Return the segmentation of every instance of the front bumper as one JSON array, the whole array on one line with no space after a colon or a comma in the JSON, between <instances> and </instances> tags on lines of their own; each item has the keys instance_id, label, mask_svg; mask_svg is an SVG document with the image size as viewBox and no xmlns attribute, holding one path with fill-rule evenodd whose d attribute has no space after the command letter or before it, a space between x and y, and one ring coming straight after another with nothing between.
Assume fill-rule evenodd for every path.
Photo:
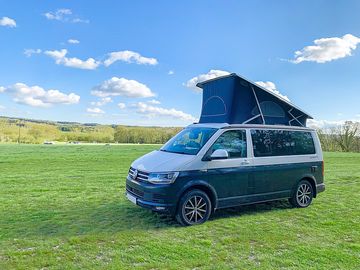
<instances>
[{"instance_id":1,"label":"front bumper","mask_svg":"<svg viewBox=\"0 0 360 270\"><path fill-rule=\"evenodd\" d=\"M172 193L169 185L156 185L149 183L141 183L137 181L131 179L127 176L126 183L126 192L136 198L136 205L145 208L150 209L154 211L166 213L171 215L175 214L176 202L171 199L172 197L171 195Z\"/></svg>"}]
</instances>

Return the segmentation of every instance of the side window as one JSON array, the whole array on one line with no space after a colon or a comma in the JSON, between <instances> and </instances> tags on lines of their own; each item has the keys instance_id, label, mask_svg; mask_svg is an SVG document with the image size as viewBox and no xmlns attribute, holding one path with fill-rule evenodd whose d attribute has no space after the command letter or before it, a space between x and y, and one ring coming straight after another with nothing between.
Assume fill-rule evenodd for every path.
<instances>
[{"instance_id":1,"label":"side window","mask_svg":"<svg viewBox=\"0 0 360 270\"><path fill-rule=\"evenodd\" d=\"M310 132L297 131L277 130L251 130L251 135L253 143L254 157L275 156L300 155L312 154L316 153L313 140Z\"/></svg>"},{"instance_id":2,"label":"side window","mask_svg":"<svg viewBox=\"0 0 360 270\"><path fill-rule=\"evenodd\" d=\"M253 146L254 156L257 157L274 156L281 155L278 150L282 151L281 146L277 144L279 144L281 140L279 134L274 130L251 130L251 134Z\"/></svg>"},{"instance_id":3,"label":"side window","mask_svg":"<svg viewBox=\"0 0 360 270\"><path fill-rule=\"evenodd\" d=\"M229 154L229 158L242 158L247 157L247 150L246 131L244 130L230 130L232 131L227 131L222 134L215 142L212 146L211 149L211 153L218 149L222 149L227 150L228 154Z\"/></svg>"},{"instance_id":4,"label":"side window","mask_svg":"<svg viewBox=\"0 0 360 270\"><path fill-rule=\"evenodd\" d=\"M292 136L293 137L295 142L296 142L295 147L295 154L298 155L315 154L315 148L313 138L310 132L291 132L293 133Z\"/></svg>"}]
</instances>

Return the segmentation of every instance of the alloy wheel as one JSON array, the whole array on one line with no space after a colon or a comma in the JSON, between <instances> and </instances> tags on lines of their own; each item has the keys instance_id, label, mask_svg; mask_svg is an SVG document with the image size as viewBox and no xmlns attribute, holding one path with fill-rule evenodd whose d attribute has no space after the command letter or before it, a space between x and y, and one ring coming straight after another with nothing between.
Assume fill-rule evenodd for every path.
<instances>
[{"instance_id":1,"label":"alloy wheel","mask_svg":"<svg viewBox=\"0 0 360 270\"><path fill-rule=\"evenodd\" d=\"M308 184L304 183L298 187L298 189L296 195L296 199L298 203L301 207L304 207L310 204L312 197L311 199L312 193L311 188Z\"/></svg>"},{"instance_id":2,"label":"alloy wheel","mask_svg":"<svg viewBox=\"0 0 360 270\"><path fill-rule=\"evenodd\" d=\"M183 209L183 216L186 221L190 224L194 224L199 223L205 218L208 208L208 206L205 200L200 196L195 195L195 196L190 197L184 204Z\"/></svg>"}]
</instances>

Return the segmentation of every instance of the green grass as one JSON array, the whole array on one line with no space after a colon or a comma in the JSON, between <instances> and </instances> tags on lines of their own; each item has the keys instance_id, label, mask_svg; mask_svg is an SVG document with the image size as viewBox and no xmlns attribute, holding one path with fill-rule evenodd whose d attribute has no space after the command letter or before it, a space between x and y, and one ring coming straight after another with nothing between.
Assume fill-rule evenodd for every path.
<instances>
[{"instance_id":1,"label":"green grass","mask_svg":"<svg viewBox=\"0 0 360 270\"><path fill-rule=\"evenodd\" d=\"M291 209L286 201L261 204L219 211L207 222L201 226L181 227L168 217L152 213L128 202L124 197L125 179L131 161L158 147L153 145L87 146L0 145L0 269L132 269L291 269L360 269L360 154L348 153L326 153L326 191L317 198L308 209Z\"/></svg>"}]
</instances>

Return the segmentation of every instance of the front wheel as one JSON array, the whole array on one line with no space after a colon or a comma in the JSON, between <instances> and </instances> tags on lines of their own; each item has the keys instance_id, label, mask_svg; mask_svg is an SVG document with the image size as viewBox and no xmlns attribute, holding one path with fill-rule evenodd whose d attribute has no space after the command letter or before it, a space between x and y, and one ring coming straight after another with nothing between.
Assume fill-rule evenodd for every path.
<instances>
[{"instance_id":1,"label":"front wheel","mask_svg":"<svg viewBox=\"0 0 360 270\"><path fill-rule=\"evenodd\" d=\"M303 208L308 207L311 203L314 195L314 191L312 186L307 180L303 180L299 182L293 195L289 200L289 201L294 207Z\"/></svg>"},{"instance_id":2,"label":"front wheel","mask_svg":"<svg viewBox=\"0 0 360 270\"><path fill-rule=\"evenodd\" d=\"M189 191L182 196L179 203L176 215L176 218L179 223L186 226L200 224L205 222L210 216L212 209L211 202L207 194L200 190L195 189Z\"/></svg>"}]
</instances>

